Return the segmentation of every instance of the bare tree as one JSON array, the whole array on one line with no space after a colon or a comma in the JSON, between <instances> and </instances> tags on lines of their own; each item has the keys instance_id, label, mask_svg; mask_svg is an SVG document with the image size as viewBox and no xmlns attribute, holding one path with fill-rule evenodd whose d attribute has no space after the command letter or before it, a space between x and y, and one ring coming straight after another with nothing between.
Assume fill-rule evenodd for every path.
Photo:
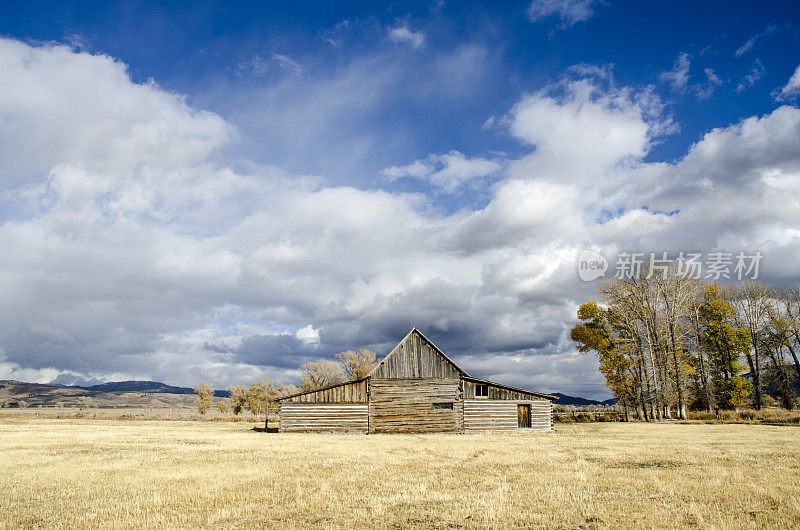
<instances>
[{"instance_id":1,"label":"bare tree","mask_svg":"<svg viewBox=\"0 0 800 530\"><path fill-rule=\"evenodd\" d=\"M791 345L793 337L790 327L788 315L782 311L784 306L780 303L783 293L776 290L772 292L773 299L768 308L768 317L760 335L764 349L772 362L774 373L777 378L781 391L782 404L784 408L791 409L793 404L790 374L787 370L787 365L784 350L787 349L794 355Z\"/></svg>"},{"instance_id":2,"label":"bare tree","mask_svg":"<svg viewBox=\"0 0 800 530\"><path fill-rule=\"evenodd\" d=\"M669 337L669 346L672 356L674 374L678 400L678 411L680 419L686 419L686 404L681 365L679 357L684 350L681 346L684 335L691 329L688 323L693 302L698 298L700 291L700 284L697 280L678 273L677 268L673 264L664 273L654 275L656 285L663 303L663 314Z\"/></svg>"},{"instance_id":3,"label":"bare tree","mask_svg":"<svg viewBox=\"0 0 800 530\"><path fill-rule=\"evenodd\" d=\"M376 353L366 348L363 348L358 351L349 350L335 355L340 362L351 380L356 380L364 378L378 363Z\"/></svg>"},{"instance_id":4,"label":"bare tree","mask_svg":"<svg viewBox=\"0 0 800 530\"><path fill-rule=\"evenodd\" d=\"M218 409L220 413L226 413L228 410L228 405L226 400L219 400L217 404Z\"/></svg>"},{"instance_id":5,"label":"bare tree","mask_svg":"<svg viewBox=\"0 0 800 530\"><path fill-rule=\"evenodd\" d=\"M665 368L667 363L662 358L664 350L661 346L658 321L659 296L657 291L651 283L646 280L646 271L637 276L621 279L609 279L600 284L599 289L606 303L616 309L619 314L627 313L627 320L634 322L639 334L639 339L645 359L643 370L647 383L651 417L661 419L662 415L669 417L669 409L667 405Z\"/></svg>"},{"instance_id":6,"label":"bare tree","mask_svg":"<svg viewBox=\"0 0 800 530\"><path fill-rule=\"evenodd\" d=\"M305 391L311 391L343 382L346 380L346 375L340 364L334 361L325 359L308 362L299 367L303 374L301 381L301 388Z\"/></svg>"},{"instance_id":7,"label":"bare tree","mask_svg":"<svg viewBox=\"0 0 800 530\"><path fill-rule=\"evenodd\" d=\"M798 376L798 381L800 381L800 362L798 362L797 350L800 348L800 292L797 288L791 287L780 293L779 299L786 319L787 330L790 335L786 345L794 362L794 366Z\"/></svg>"}]
</instances>

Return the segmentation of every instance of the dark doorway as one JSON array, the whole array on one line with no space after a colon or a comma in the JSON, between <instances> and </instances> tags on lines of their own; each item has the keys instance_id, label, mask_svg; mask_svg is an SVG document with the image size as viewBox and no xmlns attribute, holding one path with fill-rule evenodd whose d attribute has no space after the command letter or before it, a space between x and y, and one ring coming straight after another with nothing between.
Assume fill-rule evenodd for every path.
<instances>
[{"instance_id":1,"label":"dark doorway","mask_svg":"<svg viewBox=\"0 0 800 530\"><path fill-rule=\"evenodd\" d=\"M531 410L530 405L518 405L518 428L531 428Z\"/></svg>"}]
</instances>

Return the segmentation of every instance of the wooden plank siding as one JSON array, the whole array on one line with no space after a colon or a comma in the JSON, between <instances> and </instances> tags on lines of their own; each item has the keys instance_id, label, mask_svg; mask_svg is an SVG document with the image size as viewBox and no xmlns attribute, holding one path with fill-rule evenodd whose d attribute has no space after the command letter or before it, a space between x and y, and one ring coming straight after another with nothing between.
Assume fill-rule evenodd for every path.
<instances>
[{"instance_id":1,"label":"wooden plank siding","mask_svg":"<svg viewBox=\"0 0 800 530\"><path fill-rule=\"evenodd\" d=\"M416 379L379 379L371 381L369 409L369 433L433 432L462 432L462 404L459 379L418 378ZM434 409L434 403L452 403L453 409Z\"/></svg>"},{"instance_id":2,"label":"wooden plank siding","mask_svg":"<svg viewBox=\"0 0 800 530\"><path fill-rule=\"evenodd\" d=\"M368 379L360 380L331 387L313 392L309 392L287 397L281 400L282 403L367 403L368 399Z\"/></svg>"},{"instance_id":3,"label":"wooden plank siding","mask_svg":"<svg viewBox=\"0 0 800 530\"><path fill-rule=\"evenodd\" d=\"M456 379L460 378L463 372L415 329L404 338L381 362L370 374L371 380L395 378L433 378Z\"/></svg>"},{"instance_id":4,"label":"wooden plank siding","mask_svg":"<svg viewBox=\"0 0 800 530\"><path fill-rule=\"evenodd\" d=\"M517 428L517 402L503 401L477 400L467 400L465 399L463 403L463 423L465 432L504 430L513 430Z\"/></svg>"},{"instance_id":5,"label":"wooden plank siding","mask_svg":"<svg viewBox=\"0 0 800 530\"><path fill-rule=\"evenodd\" d=\"M368 420L369 408L367 404L348 404L344 403L334 404L286 403L282 403L280 411L281 424L280 432L318 432L322 431L343 432L353 432L366 433L368 429Z\"/></svg>"},{"instance_id":6,"label":"wooden plank siding","mask_svg":"<svg viewBox=\"0 0 800 530\"><path fill-rule=\"evenodd\" d=\"M485 382L469 380L465 380L463 386L463 391L464 399L478 399L501 400L538 400L542 398L536 394L515 389L511 389L498 384L493 384L490 382ZM489 394L486 398L480 397L476 397L476 392L475 387L480 384L487 385Z\"/></svg>"},{"instance_id":7,"label":"wooden plank siding","mask_svg":"<svg viewBox=\"0 0 800 530\"><path fill-rule=\"evenodd\" d=\"M548 431L552 429L551 401L545 400L515 400L465 399L463 403L463 423L465 432L488 431L505 431L518 429L518 404L529 404L531 408L531 430Z\"/></svg>"},{"instance_id":8,"label":"wooden plank siding","mask_svg":"<svg viewBox=\"0 0 800 530\"><path fill-rule=\"evenodd\" d=\"M553 429L552 402L548 400L536 400L531 403L531 428L535 430L549 431Z\"/></svg>"}]
</instances>

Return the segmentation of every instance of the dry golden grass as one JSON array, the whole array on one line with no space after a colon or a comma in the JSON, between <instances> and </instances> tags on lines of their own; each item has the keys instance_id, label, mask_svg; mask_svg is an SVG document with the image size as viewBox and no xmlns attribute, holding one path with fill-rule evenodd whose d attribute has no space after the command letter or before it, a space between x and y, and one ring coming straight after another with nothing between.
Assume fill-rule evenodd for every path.
<instances>
[{"instance_id":1,"label":"dry golden grass","mask_svg":"<svg viewBox=\"0 0 800 530\"><path fill-rule=\"evenodd\" d=\"M693 411L688 413L688 420L712 421L733 422L746 422L772 424L800 424L800 411L796 410L787 410L776 407L769 407L761 410L749 409L744 409L737 411L720 410L717 418L717 413L701 411Z\"/></svg>"},{"instance_id":2,"label":"dry golden grass","mask_svg":"<svg viewBox=\"0 0 800 530\"><path fill-rule=\"evenodd\" d=\"M244 423L182 421L46 420L21 417L0 423L0 525L11 527L238 527L242 526L321 527L679 527L790 527L800 525L800 429L755 425L622 424L614 423L557 426L557 432L465 435L284 435L254 432Z\"/></svg>"},{"instance_id":3,"label":"dry golden grass","mask_svg":"<svg viewBox=\"0 0 800 530\"><path fill-rule=\"evenodd\" d=\"M8 420L12 421L64 419L121 420L179 420L241 422L261 423L263 427L263 415L257 415L247 412L237 415L230 413L221 413L214 407L204 415L198 412L196 407L131 407L109 408L91 408L82 409L75 407L47 407L35 408L7 409L0 410L0 423ZM276 414L270 414L270 423L278 423L280 417Z\"/></svg>"}]
</instances>

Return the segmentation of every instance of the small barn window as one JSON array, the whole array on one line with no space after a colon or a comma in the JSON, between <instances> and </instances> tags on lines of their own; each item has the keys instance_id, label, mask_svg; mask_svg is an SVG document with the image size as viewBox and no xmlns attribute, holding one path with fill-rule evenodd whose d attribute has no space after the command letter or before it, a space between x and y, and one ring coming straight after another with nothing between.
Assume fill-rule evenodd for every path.
<instances>
[{"instance_id":1,"label":"small barn window","mask_svg":"<svg viewBox=\"0 0 800 530\"><path fill-rule=\"evenodd\" d=\"M478 397L488 397L489 393L488 392L488 385L486 384L477 384L475 388L475 396Z\"/></svg>"},{"instance_id":2,"label":"small barn window","mask_svg":"<svg viewBox=\"0 0 800 530\"><path fill-rule=\"evenodd\" d=\"M453 403L449 402L450 403L434 403L433 406L434 409L445 409L452 410L453 408Z\"/></svg>"}]
</instances>

